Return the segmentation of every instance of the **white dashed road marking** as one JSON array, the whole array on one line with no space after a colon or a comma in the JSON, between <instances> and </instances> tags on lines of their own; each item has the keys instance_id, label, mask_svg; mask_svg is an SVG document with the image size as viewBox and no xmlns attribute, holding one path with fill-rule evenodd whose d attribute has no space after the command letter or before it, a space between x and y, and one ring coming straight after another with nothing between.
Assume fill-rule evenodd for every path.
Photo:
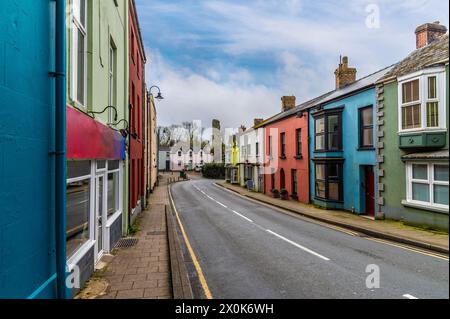
<instances>
[{"instance_id":1,"label":"white dashed road marking","mask_svg":"<svg viewBox=\"0 0 450 319\"><path fill-rule=\"evenodd\" d=\"M402 296L408 299L418 299L418 298L409 294L405 294Z\"/></svg>"}]
</instances>

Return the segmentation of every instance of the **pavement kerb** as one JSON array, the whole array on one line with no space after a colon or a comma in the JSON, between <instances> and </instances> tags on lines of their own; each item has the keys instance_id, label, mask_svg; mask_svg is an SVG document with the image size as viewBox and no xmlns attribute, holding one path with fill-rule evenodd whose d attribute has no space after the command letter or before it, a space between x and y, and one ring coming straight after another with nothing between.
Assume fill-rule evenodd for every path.
<instances>
[{"instance_id":1,"label":"pavement kerb","mask_svg":"<svg viewBox=\"0 0 450 319\"><path fill-rule=\"evenodd\" d=\"M305 217L346 229L354 231L376 238L388 240L421 248L444 254L449 255L449 249L423 242L417 241L410 239L397 236L357 226L339 222L303 212L280 205L277 205L269 201L251 196L251 194L243 194L220 183L214 183L216 185L233 192L245 198L249 198L255 200L263 202L266 204L300 215Z\"/></svg>"},{"instance_id":2,"label":"pavement kerb","mask_svg":"<svg viewBox=\"0 0 450 319\"><path fill-rule=\"evenodd\" d=\"M169 248L169 259L171 272L173 297L176 299L193 299L193 295L192 288L181 247L181 245L175 220L174 220L172 203L169 199L170 204L166 205L166 220ZM167 196L169 196L169 188L172 184L167 184Z\"/></svg>"}]
</instances>

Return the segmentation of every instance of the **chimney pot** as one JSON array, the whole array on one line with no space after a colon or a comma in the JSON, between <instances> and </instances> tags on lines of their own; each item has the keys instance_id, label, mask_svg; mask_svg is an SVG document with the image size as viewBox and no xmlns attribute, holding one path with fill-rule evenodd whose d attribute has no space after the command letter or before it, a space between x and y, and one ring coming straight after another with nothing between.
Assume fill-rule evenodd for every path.
<instances>
[{"instance_id":1,"label":"chimney pot","mask_svg":"<svg viewBox=\"0 0 450 319\"><path fill-rule=\"evenodd\" d=\"M296 106L296 97L294 96L284 96L281 98L282 104L282 112L288 111Z\"/></svg>"},{"instance_id":2,"label":"chimney pot","mask_svg":"<svg viewBox=\"0 0 450 319\"><path fill-rule=\"evenodd\" d=\"M426 23L421 25L417 27L415 31L416 37L416 50L426 46L447 33L447 29L445 26L441 25L439 21L436 21L432 23Z\"/></svg>"}]
</instances>

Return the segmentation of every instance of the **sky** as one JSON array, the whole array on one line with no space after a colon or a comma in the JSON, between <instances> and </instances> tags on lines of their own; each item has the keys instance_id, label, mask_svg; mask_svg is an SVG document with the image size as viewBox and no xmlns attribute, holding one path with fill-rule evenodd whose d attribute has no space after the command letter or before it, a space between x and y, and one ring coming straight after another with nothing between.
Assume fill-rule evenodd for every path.
<instances>
[{"instance_id":1,"label":"sky","mask_svg":"<svg viewBox=\"0 0 450 319\"><path fill-rule=\"evenodd\" d=\"M165 99L157 103L158 123L163 126L196 120L202 121L202 127L210 127L212 118L220 119L223 128L250 127L255 118L266 118L281 111L281 95L296 95L298 104L334 89L334 71L338 65L340 56L348 56L350 66L358 68L357 79L401 60L415 49L415 28L423 23L437 21L449 27L449 6L446 0L349 0L345 1L315 0L248 0L244 1L144 0L135 0L147 56L146 75L147 86L158 85Z\"/></svg>"}]
</instances>

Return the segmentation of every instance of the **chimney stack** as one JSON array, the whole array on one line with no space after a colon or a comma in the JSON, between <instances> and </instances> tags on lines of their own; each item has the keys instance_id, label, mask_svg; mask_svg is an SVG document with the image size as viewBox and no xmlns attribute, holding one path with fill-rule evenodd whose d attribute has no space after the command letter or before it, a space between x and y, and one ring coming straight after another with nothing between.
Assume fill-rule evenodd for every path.
<instances>
[{"instance_id":1,"label":"chimney stack","mask_svg":"<svg viewBox=\"0 0 450 319\"><path fill-rule=\"evenodd\" d=\"M338 68L337 68L335 72L336 82L336 89L339 89L356 81L356 75L357 71L356 68L349 68L348 65L348 57L344 56L341 60Z\"/></svg>"},{"instance_id":2,"label":"chimney stack","mask_svg":"<svg viewBox=\"0 0 450 319\"><path fill-rule=\"evenodd\" d=\"M261 118L256 118L258 119L254 119L254 126L256 126L260 124L265 120Z\"/></svg>"},{"instance_id":3,"label":"chimney stack","mask_svg":"<svg viewBox=\"0 0 450 319\"><path fill-rule=\"evenodd\" d=\"M282 104L282 112L288 111L296 106L296 97L294 96L284 96L281 98Z\"/></svg>"},{"instance_id":4,"label":"chimney stack","mask_svg":"<svg viewBox=\"0 0 450 319\"><path fill-rule=\"evenodd\" d=\"M421 25L417 27L415 31L416 37L416 49L419 49L431 43L440 37L446 34L447 29L444 25L440 25L440 21L436 21L432 23L426 23Z\"/></svg>"}]
</instances>

